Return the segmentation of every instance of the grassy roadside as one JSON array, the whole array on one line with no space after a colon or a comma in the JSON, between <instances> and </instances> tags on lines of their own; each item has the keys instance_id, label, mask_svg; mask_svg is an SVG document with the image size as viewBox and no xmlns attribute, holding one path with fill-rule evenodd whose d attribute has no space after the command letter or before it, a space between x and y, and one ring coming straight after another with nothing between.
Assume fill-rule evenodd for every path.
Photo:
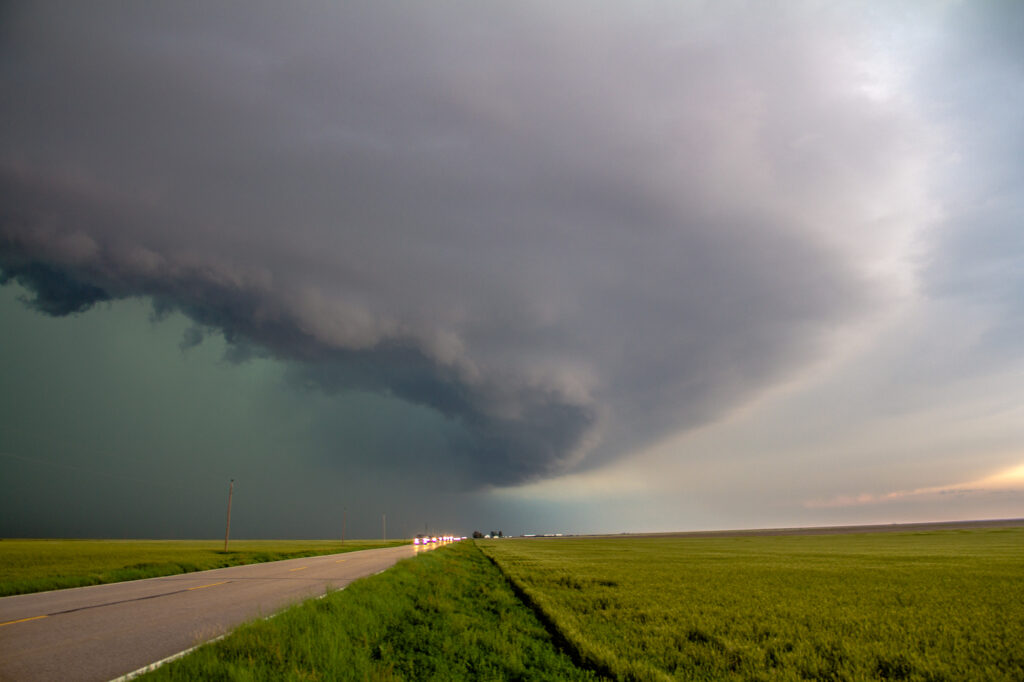
<instances>
[{"instance_id":1,"label":"grassy roadside","mask_svg":"<svg viewBox=\"0 0 1024 682\"><path fill-rule=\"evenodd\" d=\"M162 576L240 565L406 544L404 540L382 542L371 540L328 541L306 540L233 540L225 553L222 541L105 540L39 540L3 539L0 543L0 596L4 596Z\"/></svg>"},{"instance_id":2,"label":"grassy roadside","mask_svg":"<svg viewBox=\"0 0 1024 682\"><path fill-rule=\"evenodd\" d=\"M208 645L139 679L148 680L421 680L597 680L593 673L576 668L570 659L555 647L549 635L530 610L519 601L497 569L469 541L440 548L398 563L386 572L356 582L344 590L292 608L271 619L245 624L223 640Z\"/></svg>"},{"instance_id":3,"label":"grassy roadside","mask_svg":"<svg viewBox=\"0 0 1024 682\"><path fill-rule=\"evenodd\" d=\"M560 633L583 664L624 680L796 680L801 679L1024 680L1024 534L1024 528L1014 529L790 537L513 540L485 541L478 543L541 614Z\"/></svg>"}]
</instances>

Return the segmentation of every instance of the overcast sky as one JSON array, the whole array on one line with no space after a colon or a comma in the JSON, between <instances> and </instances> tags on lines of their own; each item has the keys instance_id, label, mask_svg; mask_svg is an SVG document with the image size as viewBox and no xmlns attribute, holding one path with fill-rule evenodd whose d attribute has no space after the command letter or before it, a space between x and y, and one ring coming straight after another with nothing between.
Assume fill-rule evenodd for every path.
<instances>
[{"instance_id":1,"label":"overcast sky","mask_svg":"<svg viewBox=\"0 0 1024 682\"><path fill-rule=\"evenodd\" d=\"M382 513L393 536L432 531L614 532L1024 517L1024 25L1024 3L1004 2L272 3L4 3L0 20L0 536L217 537L230 478L236 479L233 531L240 537L319 537L380 535Z\"/></svg>"}]
</instances>

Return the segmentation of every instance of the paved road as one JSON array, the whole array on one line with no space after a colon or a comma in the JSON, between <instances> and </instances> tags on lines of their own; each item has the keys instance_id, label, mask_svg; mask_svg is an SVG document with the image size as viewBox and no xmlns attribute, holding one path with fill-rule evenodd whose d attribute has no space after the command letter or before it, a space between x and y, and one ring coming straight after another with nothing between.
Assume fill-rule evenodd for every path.
<instances>
[{"instance_id":1,"label":"paved road","mask_svg":"<svg viewBox=\"0 0 1024 682\"><path fill-rule=\"evenodd\" d=\"M243 622L271 614L295 602L342 588L356 579L379 572L417 551L410 545L234 567L166 577L0 598L0 680L26 682L39 680L102 681L113 679L223 634Z\"/></svg>"}]
</instances>

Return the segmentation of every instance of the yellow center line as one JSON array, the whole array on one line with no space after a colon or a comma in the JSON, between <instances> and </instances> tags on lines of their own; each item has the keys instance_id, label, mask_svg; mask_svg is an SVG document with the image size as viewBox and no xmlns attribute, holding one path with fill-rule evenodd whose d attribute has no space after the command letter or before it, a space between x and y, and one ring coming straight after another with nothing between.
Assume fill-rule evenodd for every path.
<instances>
[{"instance_id":1,"label":"yellow center line","mask_svg":"<svg viewBox=\"0 0 1024 682\"><path fill-rule=\"evenodd\" d=\"M201 589L219 585L225 584L230 581L223 581L219 582L210 584L187 588L189 591Z\"/></svg>"},{"instance_id":2,"label":"yellow center line","mask_svg":"<svg viewBox=\"0 0 1024 682\"><path fill-rule=\"evenodd\" d=\"M347 559L342 559L340 560L336 560L335 563L339 563L347 561L345 560Z\"/></svg>"},{"instance_id":3,"label":"yellow center line","mask_svg":"<svg viewBox=\"0 0 1024 682\"><path fill-rule=\"evenodd\" d=\"M302 570L303 570L309 567L307 566L304 566L296 568L290 569L289 570L290 572Z\"/></svg>"},{"instance_id":4,"label":"yellow center line","mask_svg":"<svg viewBox=\"0 0 1024 682\"><path fill-rule=\"evenodd\" d=\"M44 618L48 617L46 614L37 616L16 620L0 623L0 627L1 627L13 624L25 622Z\"/></svg>"}]
</instances>

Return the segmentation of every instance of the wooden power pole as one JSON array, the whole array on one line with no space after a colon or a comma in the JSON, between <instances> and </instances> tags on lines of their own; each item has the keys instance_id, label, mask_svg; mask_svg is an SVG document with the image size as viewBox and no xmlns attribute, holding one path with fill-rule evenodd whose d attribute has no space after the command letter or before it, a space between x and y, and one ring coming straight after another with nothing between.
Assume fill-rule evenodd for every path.
<instances>
[{"instance_id":1,"label":"wooden power pole","mask_svg":"<svg viewBox=\"0 0 1024 682\"><path fill-rule=\"evenodd\" d=\"M233 479L231 479L229 486L229 493L227 511L226 531L225 534L224 551L227 553L230 530L231 508L233 489Z\"/></svg>"}]
</instances>

